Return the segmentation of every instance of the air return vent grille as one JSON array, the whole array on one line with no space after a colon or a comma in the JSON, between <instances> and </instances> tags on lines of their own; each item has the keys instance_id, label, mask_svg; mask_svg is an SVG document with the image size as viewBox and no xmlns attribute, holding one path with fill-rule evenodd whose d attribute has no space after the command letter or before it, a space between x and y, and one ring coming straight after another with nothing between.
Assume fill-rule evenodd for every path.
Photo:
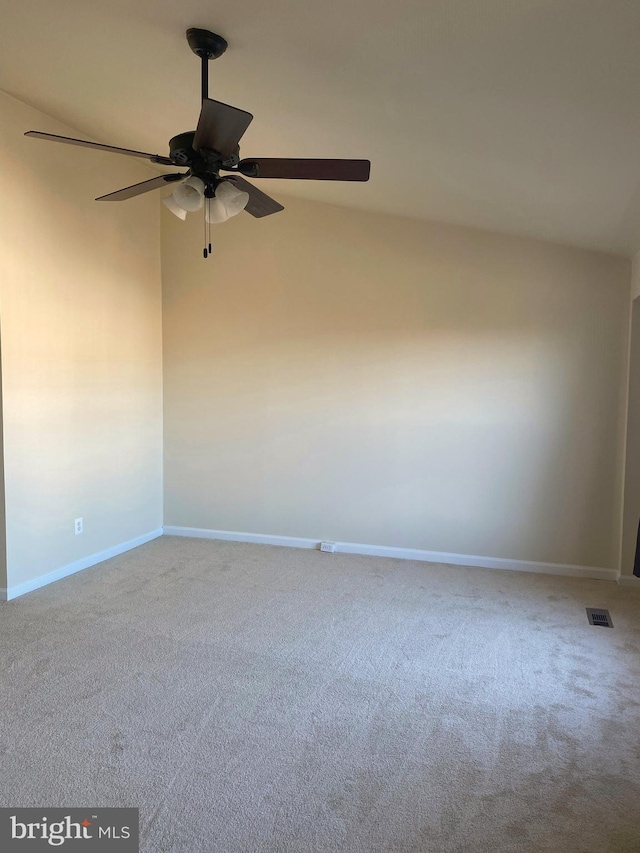
<instances>
[{"instance_id":1,"label":"air return vent grille","mask_svg":"<svg viewBox=\"0 0 640 853\"><path fill-rule=\"evenodd\" d=\"M608 610L593 608L586 608L589 624L596 626L613 627L613 624Z\"/></svg>"}]
</instances>

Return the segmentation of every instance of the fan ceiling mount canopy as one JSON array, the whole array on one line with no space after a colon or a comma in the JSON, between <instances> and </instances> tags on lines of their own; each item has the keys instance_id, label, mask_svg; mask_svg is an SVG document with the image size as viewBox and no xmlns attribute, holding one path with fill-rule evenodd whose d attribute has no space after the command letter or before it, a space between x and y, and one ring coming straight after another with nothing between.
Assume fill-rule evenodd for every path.
<instances>
[{"instance_id":1,"label":"fan ceiling mount canopy","mask_svg":"<svg viewBox=\"0 0 640 853\"><path fill-rule=\"evenodd\" d=\"M243 209L258 218L282 211L284 207L244 178L273 178L342 181L368 181L370 173L370 161L357 159L240 158L239 142L253 119L251 112L208 98L208 64L210 60L219 58L229 46L222 36L204 29L190 28L185 32L190 49L201 59L202 106L196 130L179 133L169 140L169 156L153 154L36 131L25 132L27 136L142 158L159 165L187 168L186 172L165 174L99 197L96 201L122 201L176 182L183 192L174 194L168 207L181 218L185 218L186 212L204 207L206 223L223 221ZM197 205L179 206L187 191L200 197L195 199ZM211 212L211 204L218 201L218 212ZM216 197L222 184L227 184L223 193ZM231 173L221 178L220 171Z\"/></svg>"}]
</instances>

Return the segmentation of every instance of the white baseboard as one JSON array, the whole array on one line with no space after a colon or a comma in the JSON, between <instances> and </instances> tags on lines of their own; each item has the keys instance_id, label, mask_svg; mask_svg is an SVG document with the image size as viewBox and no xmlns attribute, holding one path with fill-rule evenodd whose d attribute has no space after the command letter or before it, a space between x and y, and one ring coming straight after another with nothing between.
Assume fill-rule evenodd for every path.
<instances>
[{"instance_id":1,"label":"white baseboard","mask_svg":"<svg viewBox=\"0 0 640 853\"><path fill-rule=\"evenodd\" d=\"M617 581L619 573L614 569L595 567L533 562L529 561L487 557L377 545L336 542L335 553L355 554L467 566L567 576ZM320 540L285 536L174 526L165 526L163 530L165 535L225 540L319 550Z\"/></svg>"},{"instance_id":2,"label":"white baseboard","mask_svg":"<svg viewBox=\"0 0 640 853\"><path fill-rule=\"evenodd\" d=\"M176 526L164 526L163 531L164 535L170 535L194 538L216 539L252 543L265 544L307 549L319 549L319 540L303 538L242 532L217 530Z\"/></svg>"},{"instance_id":3,"label":"white baseboard","mask_svg":"<svg viewBox=\"0 0 640 853\"><path fill-rule=\"evenodd\" d=\"M619 585L624 586L635 588L640 590L640 578L635 576L629 575L621 575L618 579Z\"/></svg>"},{"instance_id":4,"label":"white baseboard","mask_svg":"<svg viewBox=\"0 0 640 853\"><path fill-rule=\"evenodd\" d=\"M77 561L25 582L0 590L0 600L8 601L102 562L137 547L163 535L163 529L157 529L148 533L99 552L94 553Z\"/></svg>"}]
</instances>

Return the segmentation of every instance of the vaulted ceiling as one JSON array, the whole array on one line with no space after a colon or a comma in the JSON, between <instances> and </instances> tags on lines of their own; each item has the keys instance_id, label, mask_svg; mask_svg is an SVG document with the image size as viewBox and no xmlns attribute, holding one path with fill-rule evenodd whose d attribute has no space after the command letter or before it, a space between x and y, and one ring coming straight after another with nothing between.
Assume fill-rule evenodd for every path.
<instances>
[{"instance_id":1,"label":"vaulted ceiling","mask_svg":"<svg viewBox=\"0 0 640 853\"><path fill-rule=\"evenodd\" d=\"M640 246L640 2L636 0L271 0L237 0L232 4L201 0L63 0L24 0L1 4L0 88L92 138L107 143L165 154L170 136L194 128L199 110L200 65L183 36L190 25L215 30L230 42L226 54L210 65L210 96L254 113L254 120L241 142L241 156L356 157L372 160L372 178L368 184L262 180L260 187L274 196L292 194L340 205L481 227L630 255ZM91 196L114 190L97 173ZM91 158L94 152L70 147L68 156ZM34 148L45 143L25 139Z\"/></svg>"}]
</instances>

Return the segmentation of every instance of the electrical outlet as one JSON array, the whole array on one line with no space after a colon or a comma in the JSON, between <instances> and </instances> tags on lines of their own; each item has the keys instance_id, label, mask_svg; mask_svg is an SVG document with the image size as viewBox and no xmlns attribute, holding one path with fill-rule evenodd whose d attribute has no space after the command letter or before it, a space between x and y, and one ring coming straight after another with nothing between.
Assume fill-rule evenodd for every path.
<instances>
[{"instance_id":1,"label":"electrical outlet","mask_svg":"<svg viewBox=\"0 0 640 853\"><path fill-rule=\"evenodd\" d=\"M336 549L336 543L332 542L320 542L320 549L322 552L335 553Z\"/></svg>"},{"instance_id":2,"label":"electrical outlet","mask_svg":"<svg viewBox=\"0 0 640 853\"><path fill-rule=\"evenodd\" d=\"M77 518L75 521L75 534L78 535L83 533L83 518Z\"/></svg>"}]
</instances>

